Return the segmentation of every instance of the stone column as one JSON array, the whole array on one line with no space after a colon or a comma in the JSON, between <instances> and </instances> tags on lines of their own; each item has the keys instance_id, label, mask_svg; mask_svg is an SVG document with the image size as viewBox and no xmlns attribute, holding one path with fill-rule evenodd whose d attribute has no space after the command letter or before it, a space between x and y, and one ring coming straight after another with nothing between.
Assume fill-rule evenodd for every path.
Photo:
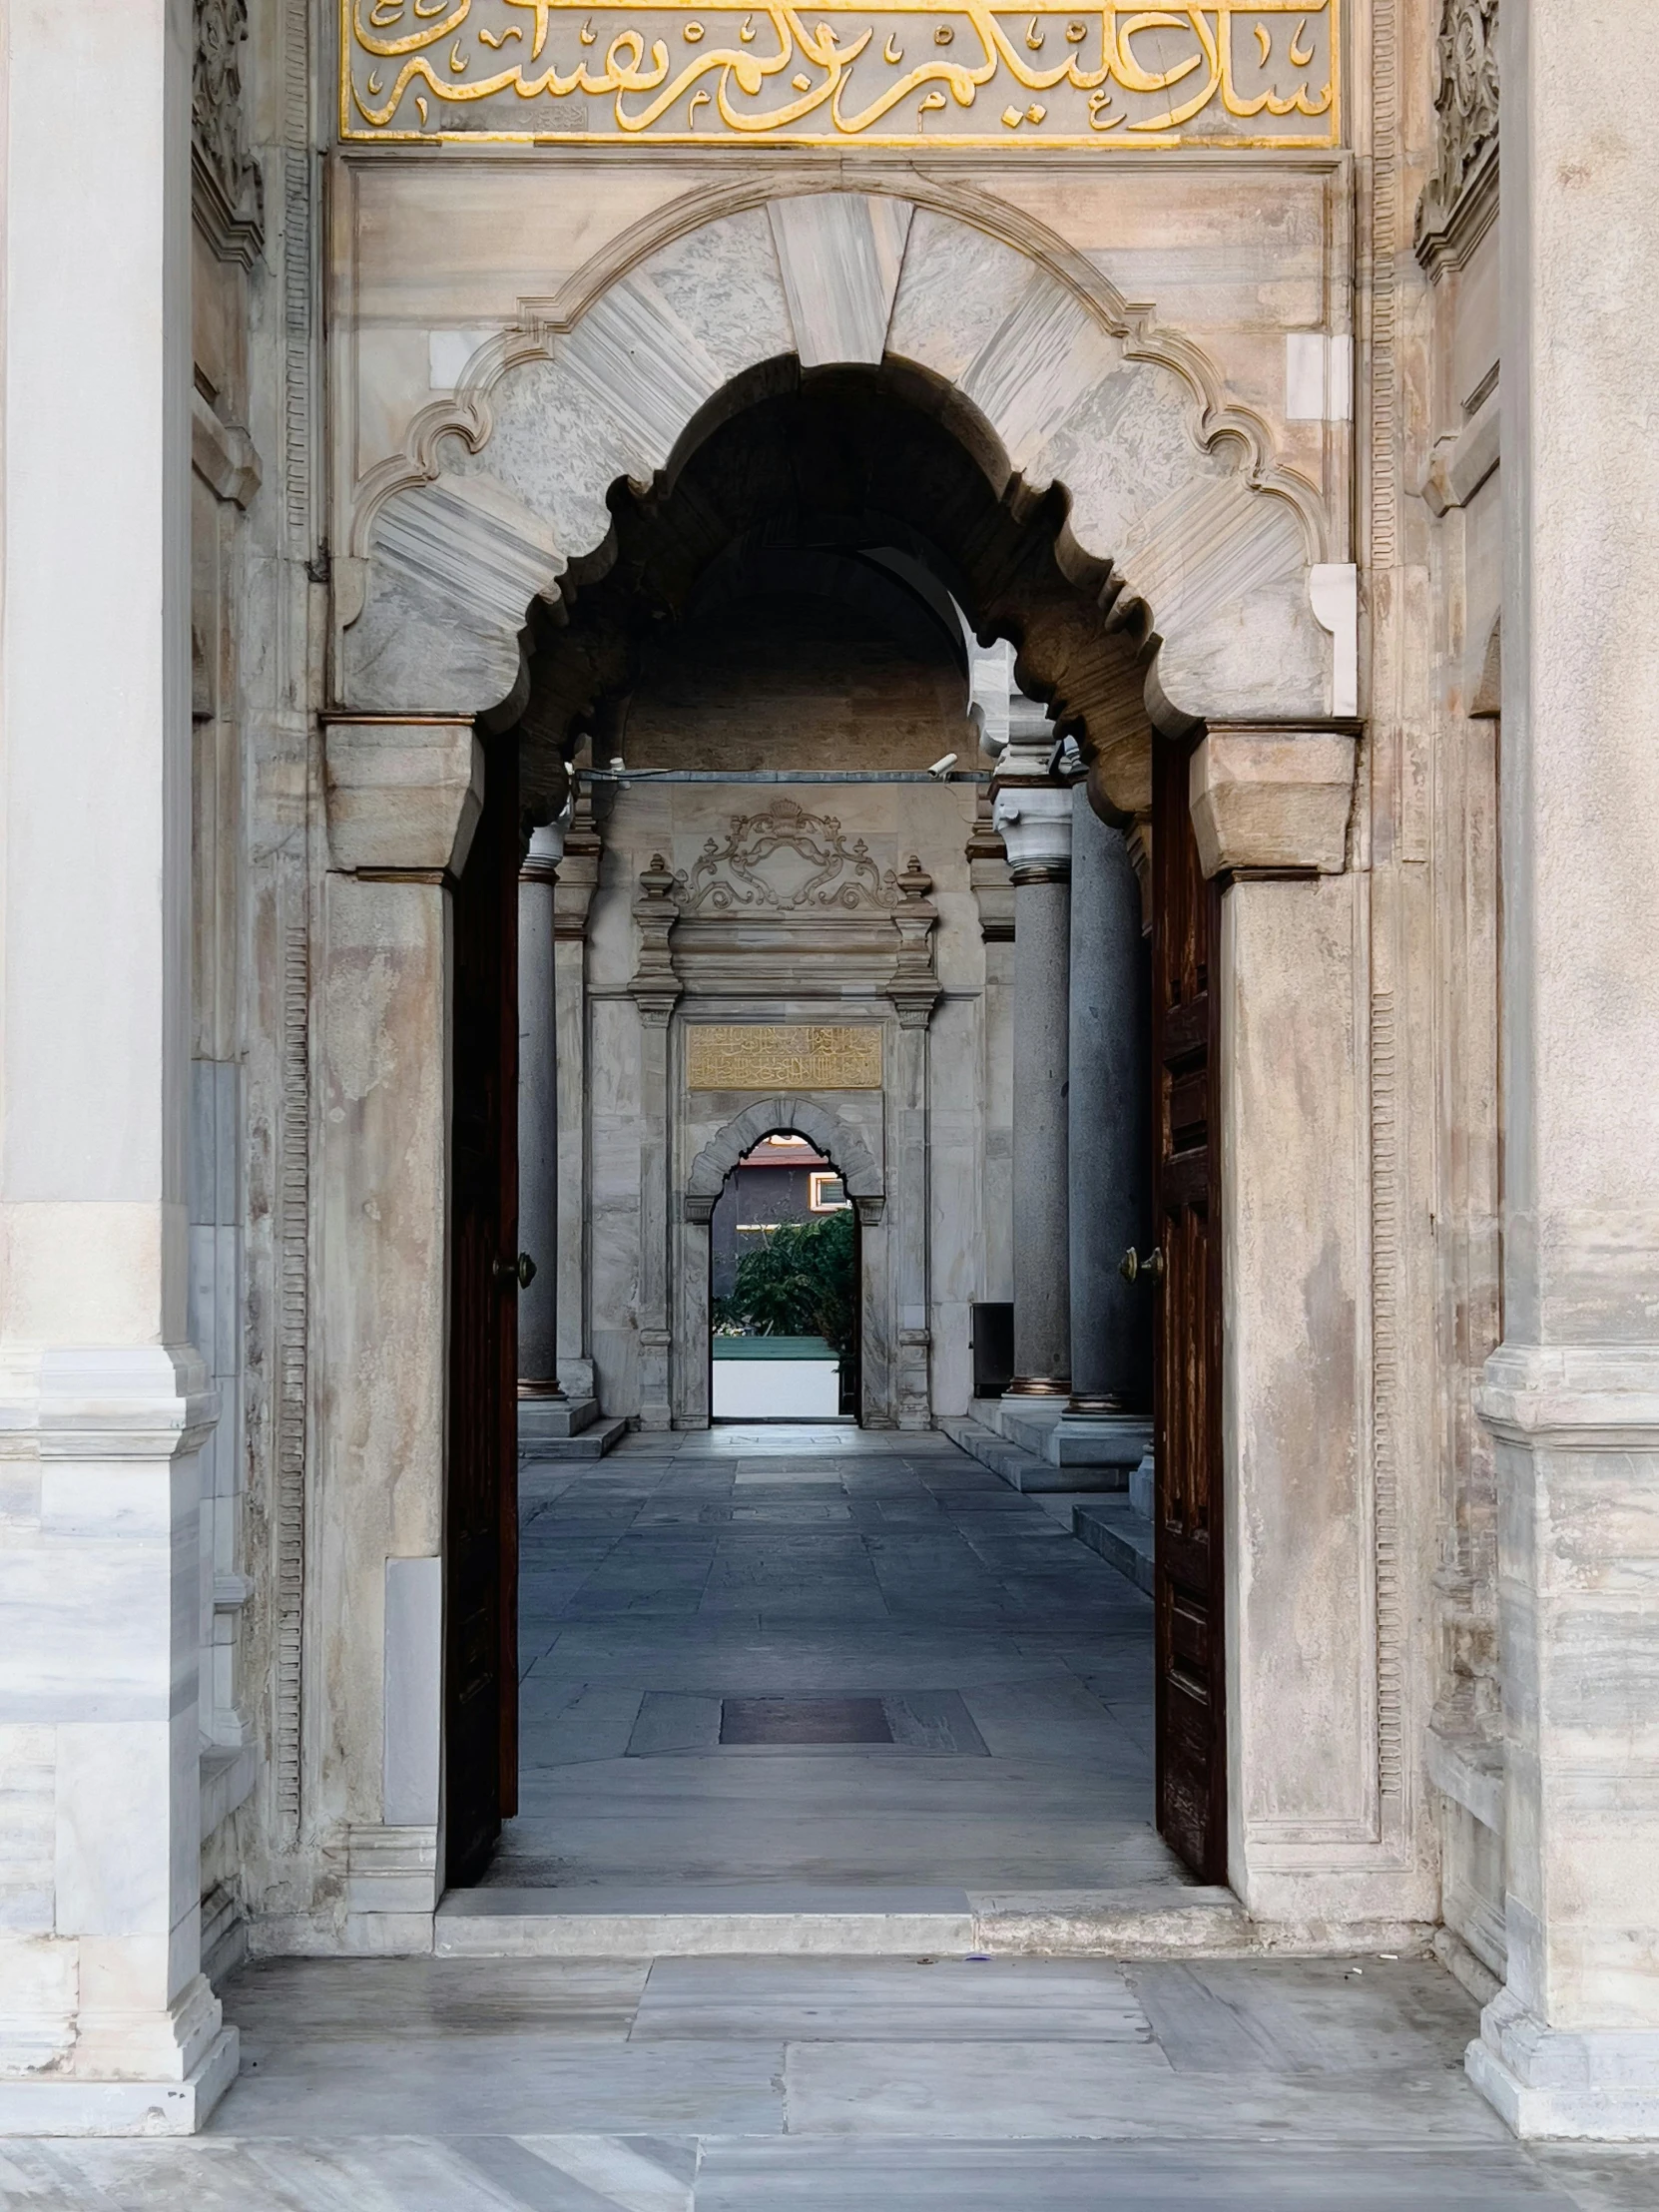
<instances>
[{"instance_id":1,"label":"stone column","mask_svg":"<svg viewBox=\"0 0 1659 2212\"><path fill-rule=\"evenodd\" d=\"M8 1898L0 1939L0 2134L177 2133L195 2129L237 2071L237 2041L200 1969L200 1449L218 1410L187 1331L191 856L190 516L190 12L86 0L69 46L52 10L11 11L1 95L6 143L4 408L0 412L5 634L0 664L0 884L6 952L0 996L0 1410L8 1503L0 1536L0 1775ZM122 90L92 137L65 124L65 74L86 59ZM110 255L106 280L86 282L65 262L65 237L93 232Z\"/></svg>"},{"instance_id":2,"label":"stone column","mask_svg":"<svg viewBox=\"0 0 1659 2212\"><path fill-rule=\"evenodd\" d=\"M1506 1781L1506 1985L1486 2008L1468 2070L1502 2115L1522 2135L1659 2137L1659 913L1651 894L1653 837L1659 818L1659 669L1652 614L1659 583L1659 449L1651 435L1651 355L1659 330L1659 144L1650 131L1609 121L1605 65L1611 53L1639 72L1659 53L1659 21L1644 0L1535 0L1503 13L1501 270L1504 546L1501 785L1503 903L1504 1341L1488 1363L1478 1409L1495 1438Z\"/></svg>"},{"instance_id":3,"label":"stone column","mask_svg":"<svg viewBox=\"0 0 1659 2212\"><path fill-rule=\"evenodd\" d=\"M519 1079L518 1134L518 1191L520 1242L535 1264L536 1276L518 1301L520 1431L536 1403L564 1401L557 1372L558 1115L555 1037L554 896L557 863L564 843L561 826L536 828L520 870L518 900Z\"/></svg>"},{"instance_id":4,"label":"stone column","mask_svg":"<svg viewBox=\"0 0 1659 2212\"><path fill-rule=\"evenodd\" d=\"M558 1154L557 1185L557 1373L572 1403L597 1405L588 1329L588 1131L586 937L588 911L599 877L602 841L594 822L591 792L585 784L577 785L554 892Z\"/></svg>"},{"instance_id":5,"label":"stone column","mask_svg":"<svg viewBox=\"0 0 1659 2212\"><path fill-rule=\"evenodd\" d=\"M677 913L674 876L661 854L655 854L639 878L641 894L632 907L640 938L639 965L628 986L638 1008L640 1024L640 1264L638 1318L641 1428L651 1432L672 1428L668 1168L669 1126L668 1024L681 990L668 942Z\"/></svg>"},{"instance_id":6,"label":"stone column","mask_svg":"<svg viewBox=\"0 0 1659 2212\"><path fill-rule=\"evenodd\" d=\"M1148 1196L1148 1040L1139 888L1123 835L1095 814L1082 781L1072 788L1072 816L1068 1131L1072 1396L1053 1439L1061 1463L1116 1466L1123 1484L1151 1440L1147 1420L1147 1303L1119 1271L1124 1251L1141 1241Z\"/></svg>"},{"instance_id":7,"label":"stone column","mask_svg":"<svg viewBox=\"0 0 1659 2212\"><path fill-rule=\"evenodd\" d=\"M1013 1169L1014 1378L1009 1395L1060 1398L1070 1396L1070 1348L1067 1114L1069 1019L1071 797L1068 786L1047 772L1054 736L1044 720L1039 735L1016 735L1001 758L994 784L993 825L1003 838L1015 891L1014 1098ZM1041 713L1022 701L1028 723Z\"/></svg>"},{"instance_id":8,"label":"stone column","mask_svg":"<svg viewBox=\"0 0 1659 2212\"><path fill-rule=\"evenodd\" d=\"M328 847L318 954L318 1236L315 1524L329 1535L316 1549L307 1596L316 1680L328 1686L326 1718L301 1781L306 1827L342 1865L344 1881L314 1906L308 1939L339 1950L426 1949L438 1893L437 1851L442 1765L442 1566L446 1445L452 927L451 884L462 868L483 801L483 755L467 719L331 721L323 734Z\"/></svg>"}]
</instances>

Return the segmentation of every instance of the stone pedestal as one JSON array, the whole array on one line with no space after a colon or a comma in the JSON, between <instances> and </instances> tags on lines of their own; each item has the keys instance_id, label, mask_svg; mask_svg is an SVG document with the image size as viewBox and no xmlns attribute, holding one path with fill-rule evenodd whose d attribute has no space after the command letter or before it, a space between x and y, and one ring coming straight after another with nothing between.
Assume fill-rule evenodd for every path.
<instances>
[{"instance_id":1,"label":"stone pedestal","mask_svg":"<svg viewBox=\"0 0 1659 2212\"><path fill-rule=\"evenodd\" d=\"M237 2070L237 2040L201 1970L201 1447L218 1412L201 1356L187 1341L191 807L189 42L174 11L87 0L73 39L120 78L121 96L92 136L64 128L64 24L37 10L8 17L5 80L6 408L0 430L6 549L0 704L6 794L0 831L7 942L0 1016L0 1437L7 1503L0 1521L0 1850L7 1896L0 1933L0 2134L186 2133L199 2126ZM78 212L94 208L113 280L80 282L64 257Z\"/></svg>"},{"instance_id":2,"label":"stone pedestal","mask_svg":"<svg viewBox=\"0 0 1659 2212\"><path fill-rule=\"evenodd\" d=\"M1068 1143L1072 1397L1052 1440L1060 1464L1134 1464L1139 1457L1114 1430L1114 1417L1148 1402L1145 1304L1118 1270L1125 1249L1140 1244L1147 1194L1147 1032L1139 887L1122 834L1099 820L1081 782L1072 790Z\"/></svg>"},{"instance_id":3,"label":"stone pedestal","mask_svg":"<svg viewBox=\"0 0 1659 2212\"><path fill-rule=\"evenodd\" d=\"M1659 1606L1654 1602L1659 1533L1659 915L1648 886L1659 798L1659 673L1651 614L1659 582L1659 447L1635 428L1651 411L1649 359L1659 327L1659 149L1650 132L1606 130L1602 55L1655 53L1655 18L1641 0L1605 0L1589 26L1569 0L1538 0L1502 14L1502 379L1505 588L1502 622L1504 1340L1488 1364L1478 1407L1495 1440L1505 1749L1506 1985L1485 2009L1469 2073L1517 2133L1544 2136L1659 2137Z\"/></svg>"},{"instance_id":4,"label":"stone pedestal","mask_svg":"<svg viewBox=\"0 0 1659 2212\"><path fill-rule=\"evenodd\" d=\"M1042 739L1011 742L996 773L993 821L1007 851L1015 903L1013 1204L1014 1368L1009 1395L1070 1396L1071 1335L1068 1274L1069 1260L1066 1084L1069 1052L1070 866L1072 807L1070 788L1046 772L1054 740L1045 725Z\"/></svg>"}]
</instances>

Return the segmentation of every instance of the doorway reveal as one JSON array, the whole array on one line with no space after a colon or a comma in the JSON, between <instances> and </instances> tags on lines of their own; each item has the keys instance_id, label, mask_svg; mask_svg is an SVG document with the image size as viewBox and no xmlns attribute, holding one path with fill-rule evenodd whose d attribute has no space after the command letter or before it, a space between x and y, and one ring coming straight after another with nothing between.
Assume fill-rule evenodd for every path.
<instances>
[{"instance_id":1,"label":"doorway reveal","mask_svg":"<svg viewBox=\"0 0 1659 2212\"><path fill-rule=\"evenodd\" d=\"M860 1312L857 1216L839 1170L810 1140L792 1131L772 1131L731 1171L710 1223L712 1419L856 1420Z\"/></svg>"}]
</instances>

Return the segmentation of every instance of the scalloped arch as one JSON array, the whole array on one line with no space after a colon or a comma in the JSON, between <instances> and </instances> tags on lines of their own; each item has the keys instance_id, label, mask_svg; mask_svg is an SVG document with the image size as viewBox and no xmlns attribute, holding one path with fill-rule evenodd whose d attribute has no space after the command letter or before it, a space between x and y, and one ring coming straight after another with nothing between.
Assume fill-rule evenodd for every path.
<instances>
[{"instance_id":1,"label":"scalloped arch","mask_svg":"<svg viewBox=\"0 0 1659 2212\"><path fill-rule=\"evenodd\" d=\"M983 426L982 464L999 493L1062 484L1071 502L1066 534L1087 559L1108 563L1149 616L1154 648L1146 700L1155 721L1326 716L1334 710L1332 639L1313 610L1309 576L1326 555L1326 518L1313 485L1277 461L1266 421L1221 399L1217 370L1192 340L1166 329L1040 227L980 194L906 180L903 193L878 189L769 191L757 182L690 195L580 274L556 299L521 299L519 324L478 349L452 396L421 410L401 453L386 458L361 483L350 530L356 589L342 578L335 680L342 704L359 711L483 712L503 700L519 676L519 636L534 598L556 601L564 568L605 544L614 483L648 487L725 388L766 364L793 358L803 368L903 361L952 391L963 419Z\"/></svg>"},{"instance_id":2,"label":"scalloped arch","mask_svg":"<svg viewBox=\"0 0 1659 2212\"><path fill-rule=\"evenodd\" d=\"M758 1101L728 1122L697 1155L689 1174L683 1204L687 1222L708 1223L729 1174L767 1134L789 1130L806 1137L837 1166L862 1223L868 1227L878 1221L884 1204L884 1183L879 1166L856 1131L833 1110L804 1098L781 1095Z\"/></svg>"}]
</instances>

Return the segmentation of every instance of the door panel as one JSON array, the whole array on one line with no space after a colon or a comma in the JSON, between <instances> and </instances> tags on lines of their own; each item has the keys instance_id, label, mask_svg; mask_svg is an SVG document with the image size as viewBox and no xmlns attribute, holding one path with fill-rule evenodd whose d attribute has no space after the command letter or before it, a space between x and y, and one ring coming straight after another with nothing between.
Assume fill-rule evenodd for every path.
<instances>
[{"instance_id":1,"label":"door panel","mask_svg":"<svg viewBox=\"0 0 1659 2212\"><path fill-rule=\"evenodd\" d=\"M1159 1831L1203 1882L1226 1882L1226 1763L1221 1412L1221 1283L1217 1015L1213 965L1220 946L1220 892L1202 875L1188 802L1190 746L1154 742L1153 1112L1155 1223L1164 1263L1155 1342L1157 1797Z\"/></svg>"},{"instance_id":2,"label":"door panel","mask_svg":"<svg viewBox=\"0 0 1659 2212\"><path fill-rule=\"evenodd\" d=\"M517 1809L517 1628L516 1280L504 1268L517 1252L517 878L520 859L516 743L499 740L487 753L484 809L453 900L450 1338L445 1606L446 1881L450 1886L475 1882L489 1861L502 1821Z\"/></svg>"}]
</instances>

